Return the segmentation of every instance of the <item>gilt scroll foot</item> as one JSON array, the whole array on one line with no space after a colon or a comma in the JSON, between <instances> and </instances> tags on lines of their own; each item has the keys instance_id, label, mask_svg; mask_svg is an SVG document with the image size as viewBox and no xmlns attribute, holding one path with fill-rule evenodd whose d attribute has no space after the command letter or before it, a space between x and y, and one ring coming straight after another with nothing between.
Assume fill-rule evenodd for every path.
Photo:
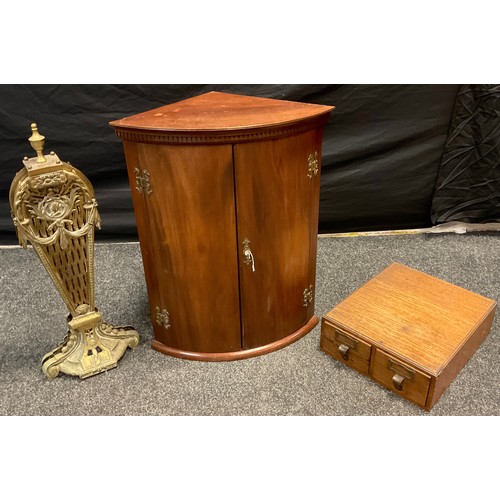
<instances>
[{"instance_id":1,"label":"gilt scroll foot","mask_svg":"<svg viewBox=\"0 0 500 500\"><path fill-rule=\"evenodd\" d=\"M123 356L127 348L134 349L139 343L139 333L130 326L114 326L102 323L85 331L70 329L64 339L59 346L44 356L42 363L42 371L50 379L56 378L61 372L68 375L77 376L83 379L109 370L116 367L118 362Z\"/></svg>"}]
</instances>

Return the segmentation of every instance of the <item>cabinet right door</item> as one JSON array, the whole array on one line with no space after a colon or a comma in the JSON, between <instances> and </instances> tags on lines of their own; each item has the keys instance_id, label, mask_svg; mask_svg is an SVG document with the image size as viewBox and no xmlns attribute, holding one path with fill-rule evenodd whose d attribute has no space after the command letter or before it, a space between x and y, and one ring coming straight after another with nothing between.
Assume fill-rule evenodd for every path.
<instances>
[{"instance_id":1,"label":"cabinet right door","mask_svg":"<svg viewBox=\"0 0 500 500\"><path fill-rule=\"evenodd\" d=\"M318 129L284 138L234 145L234 158L241 310L242 338L242 349L249 349L277 341L294 333L305 325L314 316L314 295L316 259L322 130Z\"/></svg>"}]
</instances>

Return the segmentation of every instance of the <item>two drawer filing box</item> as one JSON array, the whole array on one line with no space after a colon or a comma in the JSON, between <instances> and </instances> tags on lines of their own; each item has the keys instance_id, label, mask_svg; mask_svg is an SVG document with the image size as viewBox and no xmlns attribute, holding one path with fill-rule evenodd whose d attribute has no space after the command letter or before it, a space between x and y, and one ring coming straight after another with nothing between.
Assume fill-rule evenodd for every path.
<instances>
[{"instance_id":1,"label":"two drawer filing box","mask_svg":"<svg viewBox=\"0 0 500 500\"><path fill-rule=\"evenodd\" d=\"M488 335L495 315L497 302L398 263L394 263L357 290L322 318L320 347L325 353L355 369L408 400L427 410L431 409Z\"/></svg>"}]
</instances>

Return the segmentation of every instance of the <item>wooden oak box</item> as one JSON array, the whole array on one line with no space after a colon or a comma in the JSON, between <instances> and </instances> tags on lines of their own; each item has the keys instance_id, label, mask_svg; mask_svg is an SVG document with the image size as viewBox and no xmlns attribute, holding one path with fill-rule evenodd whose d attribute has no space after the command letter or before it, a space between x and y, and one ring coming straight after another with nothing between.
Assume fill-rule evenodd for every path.
<instances>
[{"instance_id":1,"label":"wooden oak box","mask_svg":"<svg viewBox=\"0 0 500 500\"><path fill-rule=\"evenodd\" d=\"M430 410L474 353L490 331L497 305L495 301L400 264L394 263L361 287L322 318L320 347L325 353L366 375L380 384L421 407Z\"/></svg>"}]
</instances>

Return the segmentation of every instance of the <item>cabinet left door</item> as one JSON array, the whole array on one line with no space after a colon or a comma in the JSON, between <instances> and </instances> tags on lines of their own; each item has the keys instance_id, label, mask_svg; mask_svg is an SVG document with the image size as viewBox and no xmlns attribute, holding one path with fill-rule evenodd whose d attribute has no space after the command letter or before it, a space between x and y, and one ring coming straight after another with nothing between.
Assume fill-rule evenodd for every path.
<instances>
[{"instance_id":1,"label":"cabinet left door","mask_svg":"<svg viewBox=\"0 0 500 500\"><path fill-rule=\"evenodd\" d=\"M240 318L233 164L231 145L178 145L125 143L125 152L143 257L155 339L168 349L183 353L212 353L237 351L241 349Z\"/></svg>"}]
</instances>

